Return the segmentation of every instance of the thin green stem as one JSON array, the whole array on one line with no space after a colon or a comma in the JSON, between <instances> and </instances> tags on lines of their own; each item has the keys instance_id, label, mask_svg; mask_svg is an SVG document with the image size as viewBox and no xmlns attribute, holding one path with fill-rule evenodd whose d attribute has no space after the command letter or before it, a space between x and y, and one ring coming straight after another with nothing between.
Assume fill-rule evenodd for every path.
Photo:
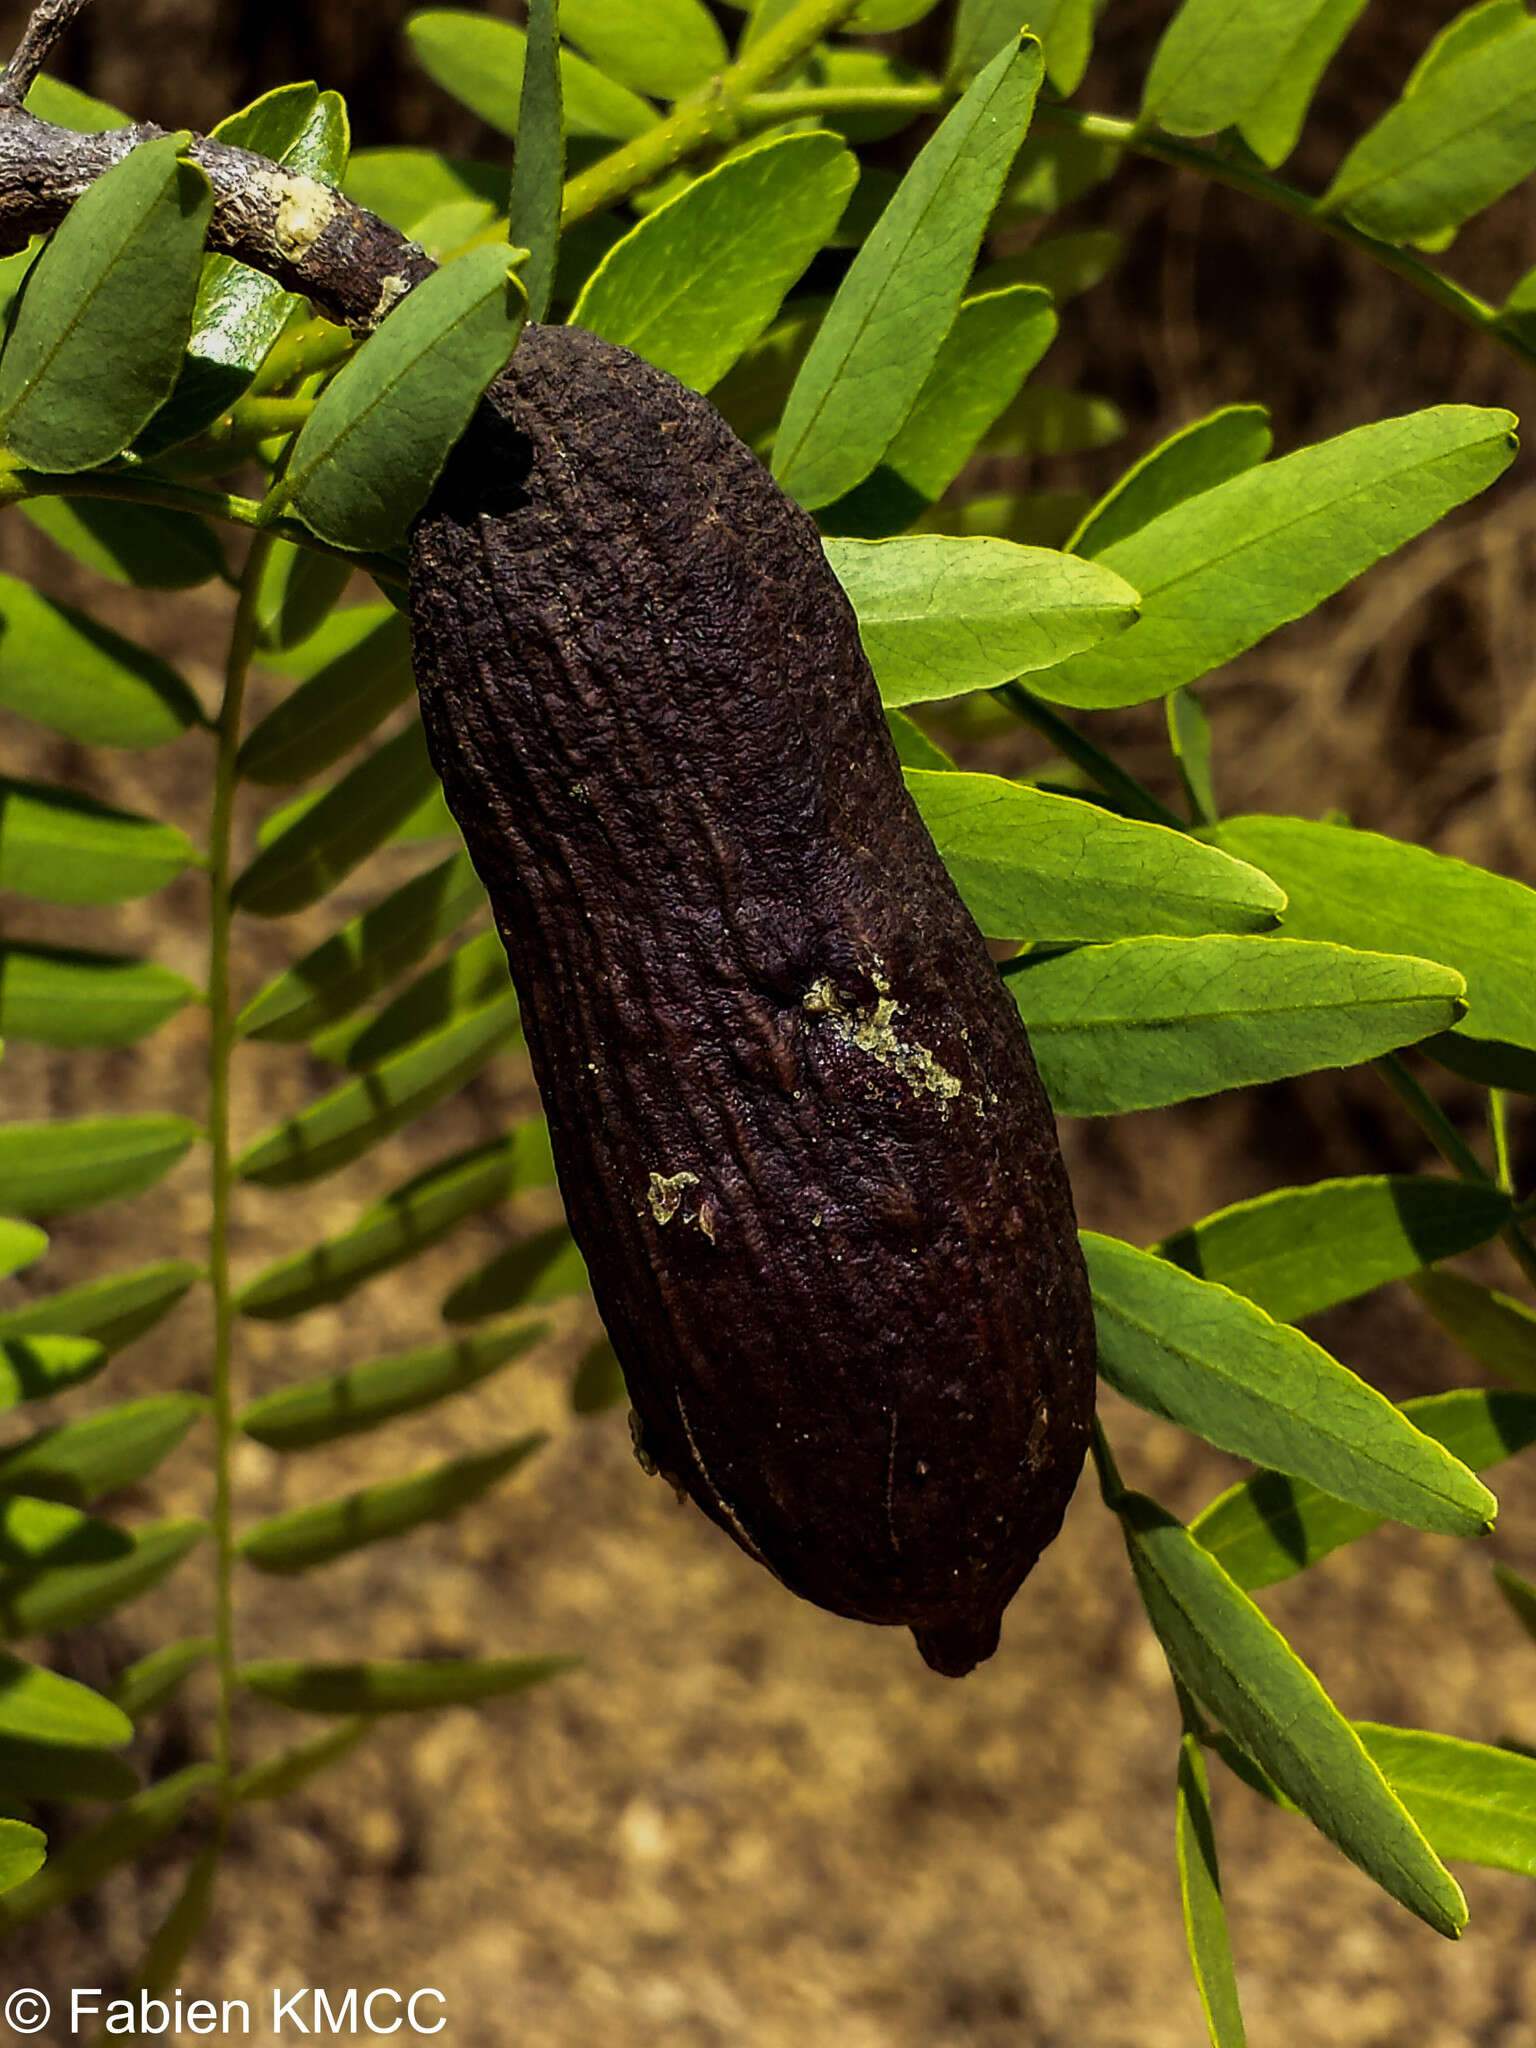
<instances>
[{"instance_id":1,"label":"thin green stem","mask_svg":"<svg viewBox=\"0 0 1536 2048\"><path fill-rule=\"evenodd\" d=\"M955 95L944 86L937 82L898 86L830 88L790 87L751 94L741 102L740 117L748 128L759 128L806 117L819 117L828 112L847 115L868 114L905 114L914 119L945 107Z\"/></svg>"},{"instance_id":2,"label":"thin green stem","mask_svg":"<svg viewBox=\"0 0 1536 2048\"><path fill-rule=\"evenodd\" d=\"M1387 1054L1371 1063L1461 1179L1487 1187L1505 1185L1489 1171L1396 1054ZM1517 1214L1499 1235L1527 1281L1536 1286L1536 1248L1525 1234Z\"/></svg>"},{"instance_id":3,"label":"thin green stem","mask_svg":"<svg viewBox=\"0 0 1536 2048\"><path fill-rule=\"evenodd\" d=\"M216 1720L216 1758L220 1774L220 1823L231 1807L234 1770L232 1721L236 1682L233 1588L235 1568L232 1468L237 1435L234 1342L235 1311L230 1266L230 1197L234 1177L230 1106L230 1081L235 1035L231 979L232 890L235 858L233 822L237 759L247 679L257 640L259 589L274 544L268 535L255 537L244 564L228 650L223 691L216 726L217 745L210 831L208 1126L212 1196L208 1259L214 1314L211 1385L215 1439L214 1539L215 1547L215 1634L219 1692Z\"/></svg>"},{"instance_id":4,"label":"thin green stem","mask_svg":"<svg viewBox=\"0 0 1536 2048\"><path fill-rule=\"evenodd\" d=\"M995 693L1064 755L1087 774L1103 792L1123 804L1134 816L1185 831L1189 824L1056 711L1017 681L1002 685Z\"/></svg>"},{"instance_id":5,"label":"thin green stem","mask_svg":"<svg viewBox=\"0 0 1536 2048\"><path fill-rule=\"evenodd\" d=\"M677 103L669 115L565 183L562 204L562 226L566 227L612 206L690 156L737 140L749 124L745 104L854 12L860 0L801 0L782 20L698 92Z\"/></svg>"}]
</instances>

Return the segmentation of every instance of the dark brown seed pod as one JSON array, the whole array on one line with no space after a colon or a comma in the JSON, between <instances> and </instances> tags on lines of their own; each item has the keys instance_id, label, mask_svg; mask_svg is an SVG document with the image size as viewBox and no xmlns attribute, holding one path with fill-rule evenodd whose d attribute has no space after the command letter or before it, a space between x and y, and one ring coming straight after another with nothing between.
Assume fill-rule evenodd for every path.
<instances>
[{"instance_id":1,"label":"dark brown seed pod","mask_svg":"<svg viewBox=\"0 0 1536 2048\"><path fill-rule=\"evenodd\" d=\"M907 796L854 618L807 516L787 499L706 401L632 355L571 328L530 328L463 438L412 538L411 591L415 668L431 752L498 919L519 993L569 1219L630 1390L641 1453L790 1588L838 1614L911 1627L930 1666L960 1676L995 1649L1003 1609L1059 1525L1085 1455L1095 1382L1092 1312L1053 1120L1014 1006Z\"/></svg>"}]
</instances>

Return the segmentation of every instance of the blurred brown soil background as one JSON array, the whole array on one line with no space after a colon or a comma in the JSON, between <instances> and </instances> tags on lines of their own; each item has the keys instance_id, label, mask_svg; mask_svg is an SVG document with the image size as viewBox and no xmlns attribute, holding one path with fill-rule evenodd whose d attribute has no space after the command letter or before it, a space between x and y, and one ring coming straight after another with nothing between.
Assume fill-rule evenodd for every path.
<instances>
[{"instance_id":1,"label":"blurred brown soil background","mask_svg":"<svg viewBox=\"0 0 1536 2048\"><path fill-rule=\"evenodd\" d=\"M586 1654L584 1670L516 1702L383 1725L333 1776L239 1823L207 1940L180 1975L187 1994L249 1999L261 2039L272 1986L440 1988L454 2048L800 2048L1192 2048L1205 2034L1183 1955L1171 1837L1176 1717L1160 1655L1139 1615L1115 1530L1085 1483L1064 1531L1013 1608L998 1657L960 1685L926 1673L905 1634L864 1629L798 1604L632 1461L622 1413L575 1421L566 1394L591 1312L568 1309L532 1358L432 1414L336 1449L283 1460L248 1445L237 1467L242 1513L261 1515L543 1425L554 1439L535 1464L462 1519L291 1583L247 1576L239 1591L244 1655ZM1499 488L1209 686L1225 807L1329 810L1536 881L1536 712L1528 592L1536 502L1527 455ZM1106 393L1126 412L1130 438L1108 451L1038 465L1032 487L1100 489L1165 432L1225 401L1267 403L1281 451L1371 419L1446 400L1527 407L1531 377L1360 258L1196 179L1134 162L1063 224L1114 226L1129 249L1109 281L1069 308L1044 376ZM1314 1834L1217 1777L1218 1832L1252 2039L1261 2048L1525 2048L1536 2039L1536 1888L1517 1877L1467 1871L1471 1933L1450 1946L1394 1908ZM1350 1714L1536 1744L1536 1656L1493 1594L1489 1555L1536 1566L1536 1482L1517 1465L1500 1474L1501 1531L1481 1548L1387 1529L1265 1598ZM358 140L503 151L413 69L399 37L403 0L213 6L212 0L97 0L61 67L76 82L162 124L203 126L270 85L311 74L348 92ZM1240 1196L1329 1174L1431 1167L1424 1145L1370 1075L1331 1076L1064 1133L1083 1221L1143 1242ZM431 1337L446 1287L551 1206L479 1223L338 1309L242 1331L242 1371L254 1392ZM239 1195L238 1272L332 1232L417 1164L488 1135L532 1098L513 1059L417 1129L306 1193ZM185 1837L0 1957L0 1986L121 1985L172 1895L188 1855ZM7 1117L197 1105L200 1020L188 1014L136 1052L65 1057L8 1047L0 1096ZM1393 98L1450 0L1377 0L1332 69L1290 176L1318 189L1353 135ZM207 1199L195 1160L152 1195L58 1227L46 1266L10 1286L11 1298L199 1245ZM6 771L51 776L202 832L209 751L196 736L152 755L94 756L6 721ZM1398 1288L1317 1322L1321 1340L1397 1398L1474 1377ZM6 906L16 934L142 946L192 976L201 973L201 888L193 878L108 918ZM97 1684L153 1645L207 1626L207 1563L198 1559L111 1625L35 1647ZM1232 1477L1232 1463L1113 1401L1107 1421L1133 1478L1186 1514ZM206 1379L207 1311L193 1300L62 1411ZM225 597L104 601L105 613L177 659L212 702ZM1171 0L1109 0L1085 104L1128 112ZM1456 273L1498 296L1536 260L1528 189L1463 234ZM293 1050L253 1047L239 1060L238 1135L243 1141L332 1078ZM240 932L243 992L379 890L383 860L315 915ZM206 1433L118 1508L134 1519L207 1507ZM92 604L101 589L10 511L0 523L5 566ZM1154 706L1101 722L1133 770L1172 797L1160 712ZM206 1741L207 1690L196 1684L142 1745L146 1769L172 1769ZM269 1754L319 1725L253 1706L240 1717L244 1754ZM1032 740L976 739L966 759L1007 768L1040 757ZM1525 1112L1516 1128L1529 1184L1535 1132ZM1472 1094L1442 1081L1442 1099L1470 1118Z\"/></svg>"}]
</instances>

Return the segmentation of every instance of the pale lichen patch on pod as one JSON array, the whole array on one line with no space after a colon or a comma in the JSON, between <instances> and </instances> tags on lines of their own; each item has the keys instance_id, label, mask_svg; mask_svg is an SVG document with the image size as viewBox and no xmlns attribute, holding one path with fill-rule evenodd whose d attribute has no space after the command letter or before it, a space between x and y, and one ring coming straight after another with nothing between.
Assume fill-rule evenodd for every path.
<instances>
[{"instance_id":1,"label":"pale lichen patch on pod","mask_svg":"<svg viewBox=\"0 0 1536 2048\"><path fill-rule=\"evenodd\" d=\"M1059 1525L1087 1449L1095 1379L1091 1306L1053 1120L1015 1007L908 797L856 624L815 531L703 397L581 329L531 326L461 441L411 539L413 655L428 744L505 939L569 1220L630 1391L643 1455L791 1589L846 1617L910 1627L933 1667L958 1676L994 1649L1003 1609Z\"/></svg>"}]
</instances>

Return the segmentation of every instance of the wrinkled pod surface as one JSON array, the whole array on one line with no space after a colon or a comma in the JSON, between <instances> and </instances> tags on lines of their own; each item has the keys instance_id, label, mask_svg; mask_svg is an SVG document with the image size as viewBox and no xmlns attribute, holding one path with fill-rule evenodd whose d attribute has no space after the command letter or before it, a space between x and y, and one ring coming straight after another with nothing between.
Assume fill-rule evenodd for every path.
<instances>
[{"instance_id":1,"label":"wrinkled pod surface","mask_svg":"<svg viewBox=\"0 0 1536 2048\"><path fill-rule=\"evenodd\" d=\"M1055 1129L1016 1009L907 796L852 611L825 560L816 530L704 399L630 354L572 328L531 327L462 439L412 537L411 599L415 669L431 752L506 942L571 1226L625 1375L642 1454L788 1587L838 1614L911 1628L930 1666L960 1676L994 1650L1004 1607L1059 1526L1086 1450L1094 1387L1093 1321Z\"/></svg>"}]
</instances>

